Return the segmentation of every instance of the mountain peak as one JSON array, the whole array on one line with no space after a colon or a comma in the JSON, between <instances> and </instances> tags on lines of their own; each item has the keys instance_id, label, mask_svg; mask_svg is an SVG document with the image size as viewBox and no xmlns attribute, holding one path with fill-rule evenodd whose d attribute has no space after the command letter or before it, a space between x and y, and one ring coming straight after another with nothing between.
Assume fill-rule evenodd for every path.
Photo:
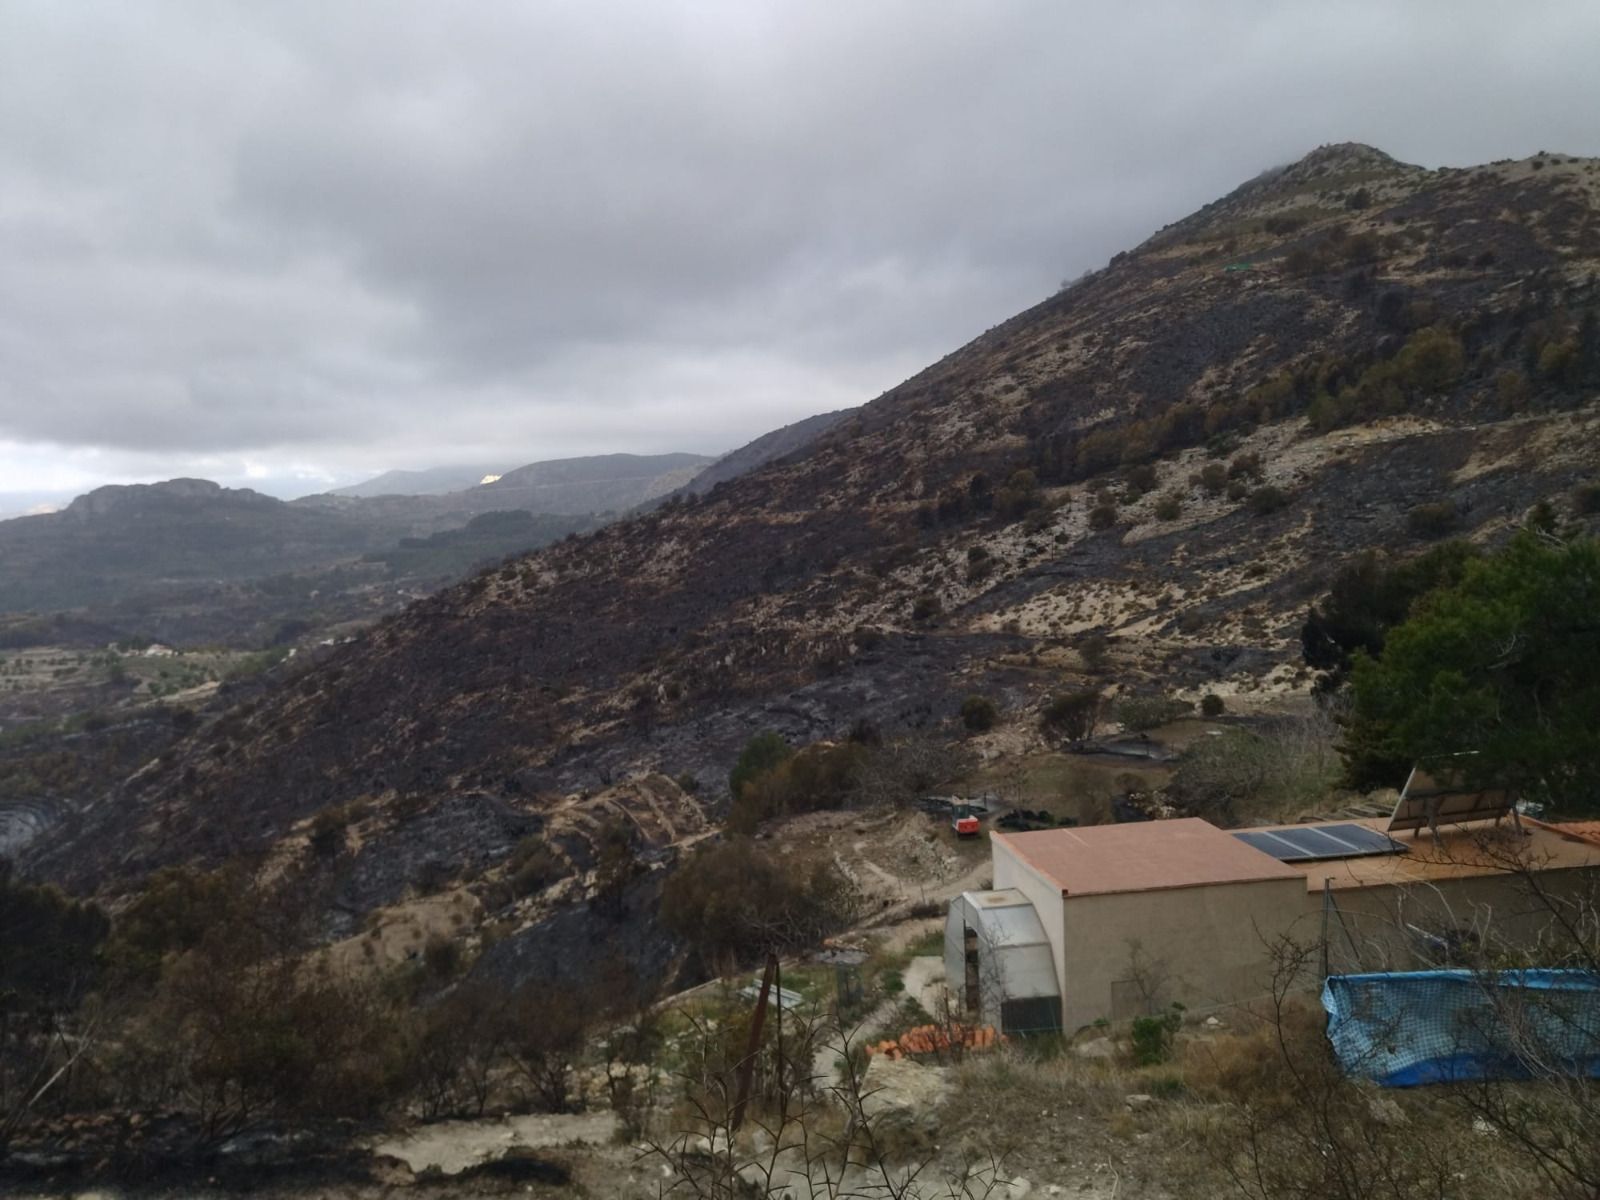
<instances>
[{"instance_id":1,"label":"mountain peak","mask_svg":"<svg viewBox=\"0 0 1600 1200\"><path fill-rule=\"evenodd\" d=\"M1383 151L1367 144L1355 142L1326 143L1311 151L1291 166L1290 170L1300 170L1310 173L1317 173L1335 169L1347 169L1359 167L1380 169L1400 167L1404 165Z\"/></svg>"},{"instance_id":2,"label":"mountain peak","mask_svg":"<svg viewBox=\"0 0 1600 1200\"><path fill-rule=\"evenodd\" d=\"M214 481L196 478L177 478L148 484L106 485L75 498L63 512L80 517L99 516L121 510L138 508L150 505L167 505L173 502L214 501L221 500L232 504L255 506L280 503L272 498L246 488L235 489L225 488Z\"/></svg>"}]
</instances>

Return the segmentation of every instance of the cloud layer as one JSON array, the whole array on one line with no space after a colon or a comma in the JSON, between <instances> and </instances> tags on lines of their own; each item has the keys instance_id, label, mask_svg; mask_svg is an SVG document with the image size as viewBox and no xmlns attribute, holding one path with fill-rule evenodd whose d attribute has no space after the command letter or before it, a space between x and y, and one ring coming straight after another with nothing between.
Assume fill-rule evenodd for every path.
<instances>
[{"instance_id":1,"label":"cloud layer","mask_svg":"<svg viewBox=\"0 0 1600 1200\"><path fill-rule=\"evenodd\" d=\"M865 400L1077 274L1263 169L1330 141L1361 140L1430 166L1522 155L1541 148L1600 154L1599 8L1588 1L1521 4L1512 20L1499 2L998 4L890 0L872 5L409 3L18 3L0 13L0 493L195 472L292 493L386 467L625 450L722 450L799 416Z\"/></svg>"}]
</instances>

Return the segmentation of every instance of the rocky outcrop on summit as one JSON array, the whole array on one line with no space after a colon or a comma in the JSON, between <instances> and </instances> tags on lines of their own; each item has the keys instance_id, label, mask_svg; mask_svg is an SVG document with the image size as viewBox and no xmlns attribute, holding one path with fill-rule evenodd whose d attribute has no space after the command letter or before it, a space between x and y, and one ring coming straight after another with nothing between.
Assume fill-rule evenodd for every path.
<instances>
[{"instance_id":1,"label":"rocky outcrop on summit","mask_svg":"<svg viewBox=\"0 0 1600 1200\"><path fill-rule=\"evenodd\" d=\"M272 508L280 502L250 489L229 489L207 479L177 478L151 484L107 485L75 498L62 512L82 521L117 515L192 511L203 507L245 509Z\"/></svg>"}]
</instances>

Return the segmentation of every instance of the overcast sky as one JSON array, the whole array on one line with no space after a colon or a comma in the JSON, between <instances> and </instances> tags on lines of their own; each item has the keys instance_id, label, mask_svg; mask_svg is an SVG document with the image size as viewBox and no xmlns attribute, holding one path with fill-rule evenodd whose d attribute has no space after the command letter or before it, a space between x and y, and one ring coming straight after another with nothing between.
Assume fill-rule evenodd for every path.
<instances>
[{"instance_id":1,"label":"overcast sky","mask_svg":"<svg viewBox=\"0 0 1600 1200\"><path fill-rule=\"evenodd\" d=\"M1331 141L1367 141L1411 162L1460 165L1545 150L1600 154L1600 4L1593 0L1318 0L1308 3L879 0L873 3L474 3L0 0L0 493L29 493L190 474L294 496L393 467L535 459L611 451L724 450L801 416L866 400L1083 271L1256 173Z\"/></svg>"}]
</instances>

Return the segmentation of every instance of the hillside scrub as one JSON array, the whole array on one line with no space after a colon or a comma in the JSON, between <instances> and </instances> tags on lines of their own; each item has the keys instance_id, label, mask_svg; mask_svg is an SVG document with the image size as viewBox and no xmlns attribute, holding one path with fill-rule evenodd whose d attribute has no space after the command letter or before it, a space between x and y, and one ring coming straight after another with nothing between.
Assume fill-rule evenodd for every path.
<instances>
[{"instance_id":1,"label":"hillside scrub","mask_svg":"<svg viewBox=\"0 0 1600 1200\"><path fill-rule=\"evenodd\" d=\"M506 869L514 895L527 896L536 894L567 873L568 869L543 838L537 835L530 835L519 842L513 850Z\"/></svg>"},{"instance_id":2,"label":"hillside scrub","mask_svg":"<svg viewBox=\"0 0 1600 1200\"><path fill-rule=\"evenodd\" d=\"M1573 495L1573 507L1576 514L1582 517L1592 516L1600 514L1600 483L1585 483L1576 488Z\"/></svg>"},{"instance_id":3,"label":"hillside scrub","mask_svg":"<svg viewBox=\"0 0 1600 1200\"><path fill-rule=\"evenodd\" d=\"M1014 520L1036 508L1043 502L1038 480L1034 470L1024 468L1016 471L1009 477L1005 484L994 493L992 507L996 514L1008 520Z\"/></svg>"},{"instance_id":4,"label":"hillside scrub","mask_svg":"<svg viewBox=\"0 0 1600 1200\"><path fill-rule=\"evenodd\" d=\"M105 963L123 986L146 987L155 983L167 963L200 945L207 938L221 936L217 931L246 921L252 888L236 867L207 872L185 866L157 870L132 902L119 915L103 953Z\"/></svg>"},{"instance_id":5,"label":"hillside scrub","mask_svg":"<svg viewBox=\"0 0 1600 1200\"><path fill-rule=\"evenodd\" d=\"M1427 503L1413 507L1407 514L1407 528L1416 537L1426 540L1437 540L1457 531L1460 525L1460 515L1456 506L1447 501Z\"/></svg>"},{"instance_id":6,"label":"hillside scrub","mask_svg":"<svg viewBox=\"0 0 1600 1200\"><path fill-rule=\"evenodd\" d=\"M110 920L98 905L69 897L53 886L32 884L13 878L9 861L0 857L0 1015L10 1009L47 1008L74 1002L99 980L102 968L99 952L110 931Z\"/></svg>"},{"instance_id":7,"label":"hillside scrub","mask_svg":"<svg viewBox=\"0 0 1600 1200\"><path fill-rule=\"evenodd\" d=\"M1273 485L1262 485L1249 493L1248 500L1251 511L1258 516L1265 516L1287 507L1290 502L1289 496L1281 489Z\"/></svg>"},{"instance_id":8,"label":"hillside scrub","mask_svg":"<svg viewBox=\"0 0 1600 1200\"><path fill-rule=\"evenodd\" d=\"M738 801L746 782L755 777L772 770L792 755L794 749L778 733L768 731L755 735L746 743L729 775L729 791L731 799Z\"/></svg>"},{"instance_id":9,"label":"hillside scrub","mask_svg":"<svg viewBox=\"0 0 1600 1200\"><path fill-rule=\"evenodd\" d=\"M161 872L135 903L112 923L96 908L0 877L0 1151L27 1120L100 1110L172 1113L201 1149L262 1122L481 1114L494 1093L559 1112L568 1105L567 1069L585 1049L588 1033L633 994L626 980L569 981L557 990L532 983L514 993L463 971L468 964L460 940L435 937L418 963L387 970L344 971L318 951L314 915L304 889L293 884L265 891L241 871L172 871ZM520 1100L504 1086L513 1067L528 1089ZM49 941L43 959L34 952L36 938Z\"/></svg>"},{"instance_id":10,"label":"hillside scrub","mask_svg":"<svg viewBox=\"0 0 1600 1200\"><path fill-rule=\"evenodd\" d=\"M1190 703L1169 697L1150 696L1146 697L1131 697L1119 701L1114 708L1115 718L1128 730L1138 732L1155 728L1168 723L1191 712L1193 707Z\"/></svg>"},{"instance_id":11,"label":"hillside scrub","mask_svg":"<svg viewBox=\"0 0 1600 1200\"><path fill-rule=\"evenodd\" d=\"M792 753L769 769L746 779L725 824L730 833L751 834L768 821L799 813L869 806L906 804L963 774L968 752L943 738L913 733L885 740L871 724L859 724L845 742L819 742ZM967 711L981 721L986 712L980 704Z\"/></svg>"},{"instance_id":12,"label":"hillside scrub","mask_svg":"<svg viewBox=\"0 0 1600 1200\"><path fill-rule=\"evenodd\" d=\"M728 816L728 828L735 833L753 833L763 822L782 816L811 811L848 807L859 794L863 767L872 750L857 742L847 742L839 744L819 743L789 755L775 765L744 780Z\"/></svg>"},{"instance_id":13,"label":"hillside scrub","mask_svg":"<svg viewBox=\"0 0 1600 1200\"><path fill-rule=\"evenodd\" d=\"M993 700L981 695L974 694L966 697L961 706L960 714L964 727L970 732L983 732L992 729L998 720L998 710Z\"/></svg>"},{"instance_id":14,"label":"hillside scrub","mask_svg":"<svg viewBox=\"0 0 1600 1200\"><path fill-rule=\"evenodd\" d=\"M1466 369L1465 349L1459 335L1445 326L1436 325L1414 332L1394 358L1376 362L1336 393L1322 392L1306 411L1311 428L1323 431L1358 421L1399 414L1422 399L1450 391L1460 381Z\"/></svg>"},{"instance_id":15,"label":"hillside scrub","mask_svg":"<svg viewBox=\"0 0 1600 1200\"><path fill-rule=\"evenodd\" d=\"M1047 734L1074 743L1081 742L1091 736L1097 725L1103 700L1102 694L1093 688L1055 695L1046 702L1040 717L1040 728Z\"/></svg>"}]
</instances>

